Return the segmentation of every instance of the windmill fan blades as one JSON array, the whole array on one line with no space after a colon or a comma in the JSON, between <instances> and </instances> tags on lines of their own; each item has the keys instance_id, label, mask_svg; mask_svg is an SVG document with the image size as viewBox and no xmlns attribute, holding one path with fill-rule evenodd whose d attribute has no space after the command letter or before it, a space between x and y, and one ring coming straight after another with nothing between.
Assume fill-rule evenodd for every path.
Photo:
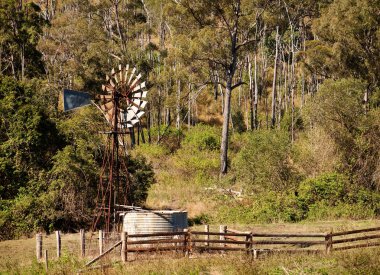
<instances>
[{"instance_id":1,"label":"windmill fan blades","mask_svg":"<svg viewBox=\"0 0 380 275\"><path fill-rule=\"evenodd\" d=\"M129 79L127 84L129 85L130 84L136 70L136 68L133 68L132 73L131 71L131 75Z\"/></svg>"},{"instance_id":2,"label":"windmill fan blades","mask_svg":"<svg viewBox=\"0 0 380 275\"><path fill-rule=\"evenodd\" d=\"M137 92L137 91L141 90L146 87L146 86L145 82L140 83L142 84L136 86L133 88L133 92Z\"/></svg>"},{"instance_id":3,"label":"windmill fan blades","mask_svg":"<svg viewBox=\"0 0 380 275\"><path fill-rule=\"evenodd\" d=\"M134 80L131 85L132 88L134 88L136 84L137 84L140 79L142 75L140 73Z\"/></svg>"},{"instance_id":4,"label":"windmill fan blades","mask_svg":"<svg viewBox=\"0 0 380 275\"><path fill-rule=\"evenodd\" d=\"M126 82L128 78L127 79L128 75L129 65L127 65L125 71L124 81Z\"/></svg>"},{"instance_id":5,"label":"windmill fan blades","mask_svg":"<svg viewBox=\"0 0 380 275\"><path fill-rule=\"evenodd\" d=\"M132 98L135 99L135 98L138 99L142 98L146 98L148 92L146 91L144 91L142 92L133 93L132 95Z\"/></svg>"},{"instance_id":6,"label":"windmill fan blades","mask_svg":"<svg viewBox=\"0 0 380 275\"><path fill-rule=\"evenodd\" d=\"M133 99L132 101L136 107L137 105L140 110L145 108L145 107L147 103L147 101L145 101L138 99Z\"/></svg>"},{"instance_id":7,"label":"windmill fan blades","mask_svg":"<svg viewBox=\"0 0 380 275\"><path fill-rule=\"evenodd\" d=\"M106 75L107 84L102 85L102 90L109 94L97 96L101 103L100 108L107 120L111 125L120 129L130 128L140 121L145 112L143 111L147 104L147 101L143 100L147 97L146 82L141 80L143 74L135 72L138 70L127 65L125 67L121 65L112 70L110 75ZM121 109L120 106L126 106L126 109Z\"/></svg>"}]
</instances>

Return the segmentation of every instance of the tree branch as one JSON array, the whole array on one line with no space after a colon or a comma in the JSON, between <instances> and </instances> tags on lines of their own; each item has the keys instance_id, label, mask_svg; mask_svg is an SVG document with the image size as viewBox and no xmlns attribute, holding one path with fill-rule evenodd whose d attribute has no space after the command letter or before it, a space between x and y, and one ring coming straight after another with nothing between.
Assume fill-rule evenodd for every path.
<instances>
[{"instance_id":1,"label":"tree branch","mask_svg":"<svg viewBox=\"0 0 380 275\"><path fill-rule=\"evenodd\" d=\"M247 85L247 83L243 81L239 81L239 82L232 86L231 89L232 90L244 84Z\"/></svg>"}]
</instances>

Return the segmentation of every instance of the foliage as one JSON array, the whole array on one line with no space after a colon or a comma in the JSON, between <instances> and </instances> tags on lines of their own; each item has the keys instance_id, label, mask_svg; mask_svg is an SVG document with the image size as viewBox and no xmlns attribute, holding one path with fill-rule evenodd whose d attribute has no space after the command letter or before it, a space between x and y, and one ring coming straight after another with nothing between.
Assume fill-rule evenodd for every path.
<instances>
[{"instance_id":1,"label":"foliage","mask_svg":"<svg viewBox=\"0 0 380 275\"><path fill-rule=\"evenodd\" d=\"M341 153L342 170L351 175L354 181L368 187L374 188L378 188L378 183L375 174L378 166L377 157L379 154L379 147L378 138L379 134L377 110L372 111L368 114L362 104L362 98L365 90L366 84L360 80L350 79L342 79L337 81L327 80L322 86L314 101L307 109L307 114L311 124L315 124L322 127L334 142Z\"/></svg>"},{"instance_id":2,"label":"foliage","mask_svg":"<svg viewBox=\"0 0 380 275\"><path fill-rule=\"evenodd\" d=\"M325 219L348 218L358 219L368 217L375 217L380 211L380 193L373 193L366 189L352 186L346 176L335 173L331 174L323 174L315 178L308 179L302 182L299 187L297 193L297 199L301 208L303 209L305 217L309 219Z\"/></svg>"},{"instance_id":3,"label":"foliage","mask_svg":"<svg viewBox=\"0 0 380 275\"><path fill-rule=\"evenodd\" d=\"M237 223L248 224L255 223L298 222L304 220L358 219L375 218L380 212L380 193L374 193L367 189L351 186L346 176L335 173L325 174L318 177L304 180L294 192L289 191L279 192L264 192L257 196L250 196L240 201L232 200L229 198L218 198L221 204L216 214L212 216L212 221L220 223Z\"/></svg>"},{"instance_id":4,"label":"foliage","mask_svg":"<svg viewBox=\"0 0 380 275\"><path fill-rule=\"evenodd\" d=\"M243 147L236 157L233 163L233 166L236 171L239 180L243 181L249 190L256 190L263 191L264 189L275 190L281 190L292 185L292 181L294 176L292 167L289 161L290 151L290 141L287 133L283 131L256 131L258 132L248 133L244 138L245 142Z\"/></svg>"},{"instance_id":5,"label":"foliage","mask_svg":"<svg viewBox=\"0 0 380 275\"><path fill-rule=\"evenodd\" d=\"M150 131L152 131L149 133L153 136L157 136L158 138L157 143L163 146L172 153L176 151L180 146L180 142L183 136L183 135L182 131L170 126L164 127L166 126L163 126L159 127L152 127Z\"/></svg>"},{"instance_id":6,"label":"foliage","mask_svg":"<svg viewBox=\"0 0 380 275\"><path fill-rule=\"evenodd\" d=\"M348 183L348 179L342 175L336 174L325 174L313 179L308 179L302 182L298 188L298 192L299 200L303 202L307 205L314 204L321 201L326 201L332 206L333 206L340 202L347 195Z\"/></svg>"},{"instance_id":7,"label":"foliage","mask_svg":"<svg viewBox=\"0 0 380 275\"><path fill-rule=\"evenodd\" d=\"M44 74L44 66L42 62L42 55L37 49L37 44L42 33L42 29L48 22L43 19L41 10L39 6L33 2L22 4L15 0L3 0L0 5L0 58L0 66L3 75L11 75L19 79L24 79L24 77L32 77Z\"/></svg>"},{"instance_id":8,"label":"foliage","mask_svg":"<svg viewBox=\"0 0 380 275\"><path fill-rule=\"evenodd\" d=\"M191 131L188 131L182 143L182 147L191 147L197 150L201 151L205 150L212 151L219 149L220 145L220 139L219 134L217 128L208 126L203 124L198 124L192 128Z\"/></svg>"},{"instance_id":9,"label":"foliage","mask_svg":"<svg viewBox=\"0 0 380 275\"><path fill-rule=\"evenodd\" d=\"M340 68L335 68L336 72L349 76L357 76L367 80L371 86L378 86L380 77L379 59L380 47L379 29L380 23L378 13L380 5L378 1L368 0L336 0L323 10L320 18L314 21L314 27L316 33L328 48L329 46L332 50L338 64L340 64Z\"/></svg>"},{"instance_id":10,"label":"foliage","mask_svg":"<svg viewBox=\"0 0 380 275\"><path fill-rule=\"evenodd\" d=\"M224 223L240 223L244 224L261 223L295 222L299 221L303 219L303 213L302 209L298 207L298 203L294 195L286 193L266 192L259 196L251 196L241 202L234 201L230 201L226 203L218 209L217 215L213 217L215 222Z\"/></svg>"},{"instance_id":11,"label":"foliage","mask_svg":"<svg viewBox=\"0 0 380 275\"><path fill-rule=\"evenodd\" d=\"M128 158L127 163L128 171L130 175L128 185L129 183L128 201L133 203L135 205L140 206L144 206L146 200L148 195L148 191L151 185L155 183L155 179L153 170L152 165L147 163L145 157L139 155L134 158Z\"/></svg>"},{"instance_id":12,"label":"foliage","mask_svg":"<svg viewBox=\"0 0 380 275\"><path fill-rule=\"evenodd\" d=\"M331 173L338 170L340 168L342 153L336 144L321 126L314 126L301 133L292 149L292 156L295 168L303 177L314 177L324 173Z\"/></svg>"},{"instance_id":13,"label":"foliage","mask_svg":"<svg viewBox=\"0 0 380 275\"><path fill-rule=\"evenodd\" d=\"M191 175L195 175L196 177L200 177L201 181L213 176L217 174L217 170L219 166L218 154L217 150L220 143L216 128L200 124L195 127L186 133L185 137L181 145L181 148L177 150L173 159L173 165L181 170L184 174Z\"/></svg>"}]
</instances>

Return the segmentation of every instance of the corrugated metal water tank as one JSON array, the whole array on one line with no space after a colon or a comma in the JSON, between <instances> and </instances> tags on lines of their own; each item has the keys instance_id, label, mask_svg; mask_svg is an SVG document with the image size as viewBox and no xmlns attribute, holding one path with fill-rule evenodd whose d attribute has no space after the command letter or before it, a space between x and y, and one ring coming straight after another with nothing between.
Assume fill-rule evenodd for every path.
<instances>
[{"instance_id":1,"label":"corrugated metal water tank","mask_svg":"<svg viewBox=\"0 0 380 275\"><path fill-rule=\"evenodd\" d=\"M175 232L182 231L188 227L187 215L186 211L157 210L156 210L152 211L133 211L124 213L123 226L123 231L129 234L144 234L166 232Z\"/></svg>"}]
</instances>

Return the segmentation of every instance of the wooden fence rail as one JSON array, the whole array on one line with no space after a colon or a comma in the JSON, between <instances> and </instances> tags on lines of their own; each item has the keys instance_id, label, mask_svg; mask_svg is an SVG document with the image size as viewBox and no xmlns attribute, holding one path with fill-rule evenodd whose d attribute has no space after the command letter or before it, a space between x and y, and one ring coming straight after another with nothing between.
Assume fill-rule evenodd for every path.
<instances>
[{"instance_id":1,"label":"wooden fence rail","mask_svg":"<svg viewBox=\"0 0 380 275\"><path fill-rule=\"evenodd\" d=\"M196 252L201 253L215 251L244 251L256 259L260 253L295 252L320 253L330 253L334 251L368 247L380 246L380 227L341 232L317 233L271 233L245 232L229 229L225 226L221 226L219 232L215 232L209 231L209 226L206 226L204 231L167 232L143 234L133 234L121 233L119 237L113 235L111 246L103 248L104 237L101 231L99 235L99 255L87 263L87 267L111 252L121 245L120 253L122 261L126 262L128 258L128 253L136 253L166 251L172 251L179 252L189 255ZM42 234L37 234L36 239L36 251L37 259L41 261L42 255ZM85 234L83 230L80 231L80 254L85 257ZM57 246L59 246L58 255L60 255L61 243L61 236L57 232Z\"/></svg>"}]
</instances>

